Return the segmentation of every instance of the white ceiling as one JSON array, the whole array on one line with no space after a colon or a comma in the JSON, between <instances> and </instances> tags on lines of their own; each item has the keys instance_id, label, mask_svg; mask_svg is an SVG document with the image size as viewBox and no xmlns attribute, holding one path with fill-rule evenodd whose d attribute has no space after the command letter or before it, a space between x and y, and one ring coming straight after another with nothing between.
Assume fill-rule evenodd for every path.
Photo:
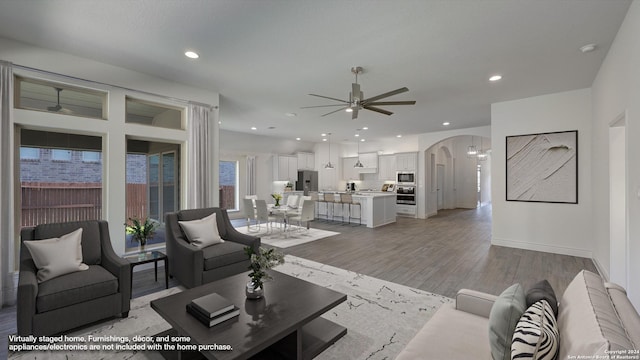
<instances>
[{"instance_id":1,"label":"white ceiling","mask_svg":"<svg viewBox=\"0 0 640 360\"><path fill-rule=\"evenodd\" d=\"M40 0L24 1L0 0L0 36L80 56L218 92L221 96L220 115L223 129L315 141L319 141L321 132L332 132L334 140L351 139L357 128L370 127L362 136L370 139L486 125L490 125L490 103L586 87L591 85L630 4L628 0L404 0L386 1L364 0L109 0ZM346 100L354 78L350 71L351 66L362 66L366 71L358 77L364 96L368 97L406 86L410 91L387 100L417 100L416 106L380 106L394 112L390 117L362 109L356 121L343 111L321 118L328 109L299 109L303 106L333 104L306 94L315 93ZM598 45L594 52L583 54L578 48L590 42ZM191 61L182 54L188 49L198 51L200 59ZM488 77L497 73L505 76L499 83L488 83ZM441 126L444 121L452 122L448 128ZM292 111L297 117L285 116Z\"/></svg>"}]
</instances>

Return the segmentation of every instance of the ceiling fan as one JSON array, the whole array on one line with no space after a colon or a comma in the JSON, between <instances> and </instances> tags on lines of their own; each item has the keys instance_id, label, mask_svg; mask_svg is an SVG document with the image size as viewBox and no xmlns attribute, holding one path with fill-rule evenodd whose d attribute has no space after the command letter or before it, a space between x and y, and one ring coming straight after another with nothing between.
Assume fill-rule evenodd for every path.
<instances>
[{"instance_id":1,"label":"ceiling fan","mask_svg":"<svg viewBox=\"0 0 640 360\"><path fill-rule=\"evenodd\" d=\"M394 113L376 106L383 105L415 105L416 101L377 101L385 98L402 93L407 92L408 88L404 87L365 99L363 93L360 89L360 84L358 84L358 74L363 73L363 68L359 66L351 68L351 72L355 75L355 83L352 83L352 88L349 94L349 100L344 100L316 94L309 94L309 95L336 101L340 102L342 104L313 106L301 107L304 108L313 108L326 107L341 106L341 108L322 115L322 116L326 116L342 110L352 113L352 119L357 119L359 110L364 109L388 115L392 115Z\"/></svg>"},{"instance_id":2,"label":"ceiling fan","mask_svg":"<svg viewBox=\"0 0 640 360\"><path fill-rule=\"evenodd\" d=\"M56 112L60 112L66 114L73 114L73 111L68 109L61 106L60 101L60 93L63 89L61 88L57 88L56 86L55 90L57 91L57 102L56 106L51 106L47 107L48 112L49 111Z\"/></svg>"}]
</instances>

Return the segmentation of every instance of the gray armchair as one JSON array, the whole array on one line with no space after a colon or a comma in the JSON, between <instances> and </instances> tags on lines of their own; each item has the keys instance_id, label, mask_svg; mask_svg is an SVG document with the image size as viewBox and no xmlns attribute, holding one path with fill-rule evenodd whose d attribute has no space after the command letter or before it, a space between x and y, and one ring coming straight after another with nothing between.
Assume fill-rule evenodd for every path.
<instances>
[{"instance_id":1,"label":"gray armchair","mask_svg":"<svg viewBox=\"0 0 640 360\"><path fill-rule=\"evenodd\" d=\"M115 316L127 317L130 307L131 281L129 263L116 255L112 247L106 221L80 221L74 222L45 224L21 229L20 265L17 298L17 327L19 335L54 335L84 325ZM63 275L38 283L37 278L37 269L29 251L24 244L24 240L39 240L58 237L69 233L79 228L83 229L81 242L83 261L90 269Z\"/></svg>"},{"instance_id":2,"label":"gray armchair","mask_svg":"<svg viewBox=\"0 0 640 360\"><path fill-rule=\"evenodd\" d=\"M256 252L260 246L260 238L240 233L231 225L226 209L218 208L204 208L200 209L181 210L175 213L167 213L165 222L166 234L166 249L169 262L169 273L183 285L190 288L243 272L248 270L250 263L249 258L244 251L244 247L251 246ZM189 221L201 219L215 212L219 234L225 242L200 249L190 244L178 221Z\"/></svg>"}]
</instances>

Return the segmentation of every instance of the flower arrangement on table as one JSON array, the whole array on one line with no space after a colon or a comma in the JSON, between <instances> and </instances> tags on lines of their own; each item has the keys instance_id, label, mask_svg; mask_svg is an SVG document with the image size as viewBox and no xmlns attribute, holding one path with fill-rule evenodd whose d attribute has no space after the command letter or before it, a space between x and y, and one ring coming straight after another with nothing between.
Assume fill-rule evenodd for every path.
<instances>
[{"instance_id":1,"label":"flower arrangement on table","mask_svg":"<svg viewBox=\"0 0 640 360\"><path fill-rule=\"evenodd\" d=\"M275 193L271 194L271 197L274 198L275 202L275 207L280 206L280 201L281 201L283 197L282 194L278 193Z\"/></svg>"},{"instance_id":2,"label":"flower arrangement on table","mask_svg":"<svg viewBox=\"0 0 640 360\"><path fill-rule=\"evenodd\" d=\"M132 235L133 240L139 243L141 252L146 244L147 240L153 236L157 227L157 223L152 220L148 218L145 218L144 221L135 217L128 219L130 224L125 223L126 233Z\"/></svg>"},{"instance_id":3,"label":"flower arrangement on table","mask_svg":"<svg viewBox=\"0 0 640 360\"><path fill-rule=\"evenodd\" d=\"M245 247L244 249L246 254L250 257L250 264L249 269L251 270L248 276L252 279L247 285L247 297L252 298L259 298L263 296L264 288L264 281L273 279L266 271L276 266L284 263L284 254L279 252L272 248L267 250L261 246L256 253L252 247Z\"/></svg>"}]
</instances>

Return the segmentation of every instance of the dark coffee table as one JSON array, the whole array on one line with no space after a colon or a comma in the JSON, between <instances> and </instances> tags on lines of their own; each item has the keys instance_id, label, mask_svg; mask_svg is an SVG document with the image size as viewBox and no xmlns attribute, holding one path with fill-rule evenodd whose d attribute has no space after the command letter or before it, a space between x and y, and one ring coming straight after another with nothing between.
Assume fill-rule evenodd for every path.
<instances>
[{"instance_id":1,"label":"dark coffee table","mask_svg":"<svg viewBox=\"0 0 640 360\"><path fill-rule=\"evenodd\" d=\"M233 351L204 351L200 354L208 359L285 359L312 359L340 338L346 334L347 329L321 317L322 314L346 300L346 295L278 272L272 271L273 280L265 283L265 298L260 300L247 300L244 291L249 278L246 273L239 274L191 289L163 298L152 301L150 306L163 317L173 328L172 333L179 336L189 336L193 345L231 345ZM240 315L236 318L210 328L204 325L186 311L186 305L193 299L213 292L220 294L240 308ZM177 358L190 357L185 354L168 354Z\"/></svg>"}]
</instances>

